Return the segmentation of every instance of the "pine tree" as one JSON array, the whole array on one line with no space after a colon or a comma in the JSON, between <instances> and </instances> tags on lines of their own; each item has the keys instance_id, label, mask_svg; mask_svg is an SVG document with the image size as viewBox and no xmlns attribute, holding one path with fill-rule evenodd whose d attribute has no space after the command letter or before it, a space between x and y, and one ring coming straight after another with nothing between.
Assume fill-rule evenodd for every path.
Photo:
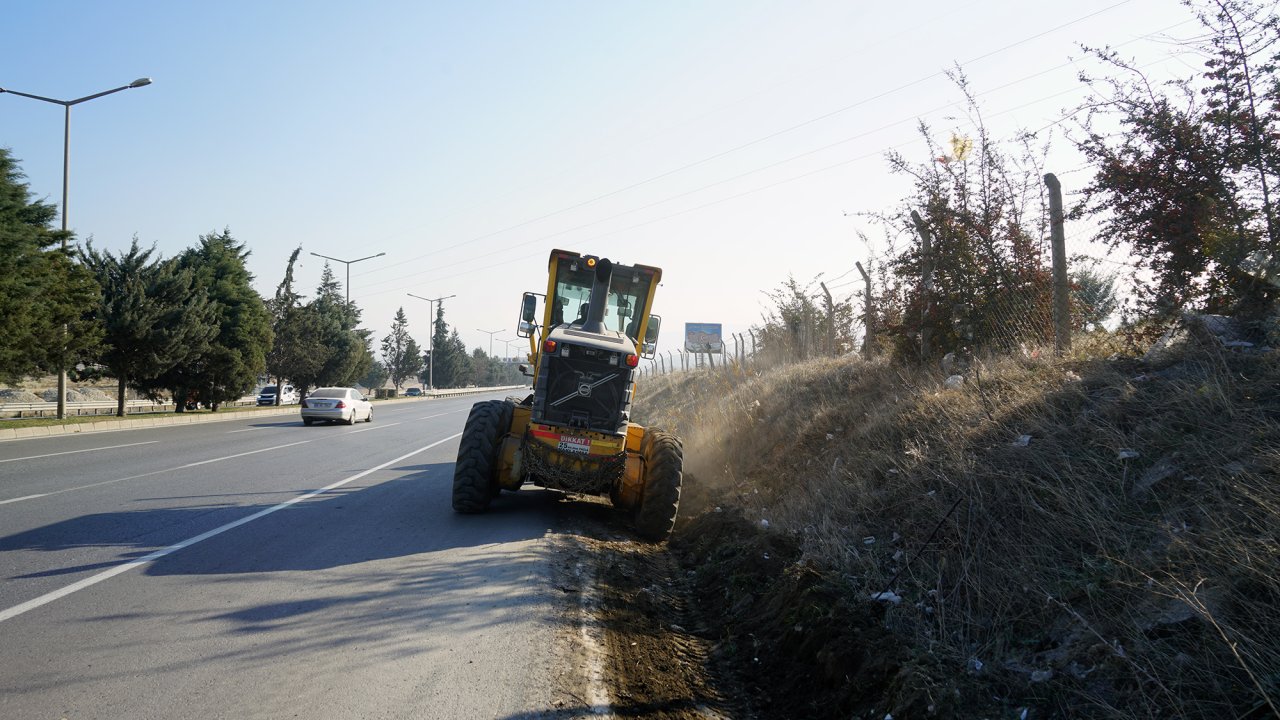
<instances>
[{"instance_id":1,"label":"pine tree","mask_svg":"<svg viewBox=\"0 0 1280 720\"><path fill-rule=\"evenodd\" d=\"M443 302L437 306L437 312L432 347L435 356L432 370L435 387L446 388L458 387L469 382L471 363L465 348L456 330L451 328L445 320Z\"/></svg>"},{"instance_id":2,"label":"pine tree","mask_svg":"<svg viewBox=\"0 0 1280 720\"><path fill-rule=\"evenodd\" d=\"M57 248L65 236L51 227L57 212L56 206L32 200L17 163L6 148L0 147L0 379L14 381L27 374L56 371L79 359L87 359L102 336L102 329L94 314L99 293L91 272L76 260L74 254Z\"/></svg>"},{"instance_id":3,"label":"pine tree","mask_svg":"<svg viewBox=\"0 0 1280 720\"><path fill-rule=\"evenodd\" d=\"M184 251L176 260L179 267L190 272L196 289L204 293L213 309L215 334L199 354L157 379L157 386L171 391L175 398L185 398L194 394L200 402L215 410L222 403L239 398L252 390L258 377L265 371L267 354L272 342L271 318L261 297L252 287L253 275L247 270L246 261L250 253L243 244L233 238L228 230L199 237L199 246Z\"/></svg>"},{"instance_id":4,"label":"pine tree","mask_svg":"<svg viewBox=\"0 0 1280 720\"><path fill-rule=\"evenodd\" d=\"M322 344L321 361L314 369L307 369L291 378L300 389L323 386L351 386L368 371L373 359L370 347L370 332L356 327L360 318L360 311L355 305L346 301L340 285L327 262L314 299L305 306L304 313L310 315L306 320L309 330Z\"/></svg>"},{"instance_id":5,"label":"pine tree","mask_svg":"<svg viewBox=\"0 0 1280 720\"><path fill-rule=\"evenodd\" d=\"M300 246L294 250L289 259L285 275L268 307L272 316L273 344L267 355L267 372L279 384L283 383L286 379L301 387L300 378L317 378L329 351L324 344L323 325L319 320L319 315L310 308L302 304L303 296L293 289L294 267L301 250ZM277 393L276 403L281 400Z\"/></svg>"},{"instance_id":6,"label":"pine tree","mask_svg":"<svg viewBox=\"0 0 1280 720\"><path fill-rule=\"evenodd\" d=\"M369 370L358 380L359 384L370 390L375 390L382 387L389 377L386 367L379 361L375 360L371 363Z\"/></svg>"},{"instance_id":7,"label":"pine tree","mask_svg":"<svg viewBox=\"0 0 1280 720\"><path fill-rule=\"evenodd\" d=\"M383 339L381 347L383 362L392 382L398 391L406 379L417 376L421 372L423 359L422 351L407 331L407 320L402 306L395 315L390 333Z\"/></svg>"},{"instance_id":8,"label":"pine tree","mask_svg":"<svg viewBox=\"0 0 1280 720\"><path fill-rule=\"evenodd\" d=\"M93 272L101 289L97 313L105 330L104 349L97 359L117 381L117 416L125 416L126 388L152 392L161 377L183 364L196 361L216 334L215 313L204 291L195 289L192 272L175 261L152 261L153 248L142 250L135 237L128 251L115 254L97 251L89 241L83 253L85 265ZM184 398L175 397L179 406Z\"/></svg>"}]
</instances>

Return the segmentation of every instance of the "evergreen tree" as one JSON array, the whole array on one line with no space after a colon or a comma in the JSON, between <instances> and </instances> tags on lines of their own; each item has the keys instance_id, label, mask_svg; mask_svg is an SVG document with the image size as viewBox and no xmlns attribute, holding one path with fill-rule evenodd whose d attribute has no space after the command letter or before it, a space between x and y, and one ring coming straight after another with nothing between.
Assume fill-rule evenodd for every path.
<instances>
[{"instance_id":1,"label":"evergreen tree","mask_svg":"<svg viewBox=\"0 0 1280 720\"><path fill-rule=\"evenodd\" d=\"M383 339L381 347L383 362L392 382L398 391L406 379L417 376L422 368L423 356L420 348L407 331L407 320L402 306L395 315L390 333Z\"/></svg>"},{"instance_id":2,"label":"evergreen tree","mask_svg":"<svg viewBox=\"0 0 1280 720\"><path fill-rule=\"evenodd\" d=\"M142 250L135 237L128 251L117 254L96 251L90 240L83 253L85 265L93 272L101 289L97 313L103 324L105 349L97 359L117 381L117 416L125 416L126 388L150 391L161 376L177 367L197 360L216 333L215 315L204 291L195 289L192 272L175 261L152 261L153 249ZM179 406L184 398L175 396Z\"/></svg>"},{"instance_id":3,"label":"evergreen tree","mask_svg":"<svg viewBox=\"0 0 1280 720\"><path fill-rule=\"evenodd\" d=\"M57 212L56 206L33 200L17 163L6 148L0 147L0 379L11 381L32 373L57 371L78 359L86 359L101 337L102 329L94 314L99 293L91 272L58 246L65 236L51 227Z\"/></svg>"},{"instance_id":4,"label":"evergreen tree","mask_svg":"<svg viewBox=\"0 0 1280 720\"><path fill-rule=\"evenodd\" d=\"M451 332L447 345L445 359L447 377L445 382L440 386L451 388L465 387L476 382L474 368L463 341L455 328ZM436 382L440 383L439 374Z\"/></svg>"},{"instance_id":5,"label":"evergreen tree","mask_svg":"<svg viewBox=\"0 0 1280 720\"><path fill-rule=\"evenodd\" d=\"M323 325L318 314L302 303L302 296L293 289L294 267L301 250L300 246L292 253L288 262L285 275L268 307L272 317L273 345L267 356L267 372L280 385L287 379L298 386L300 378L317 378L329 351L324 345ZM276 404L280 403L280 394L276 395Z\"/></svg>"},{"instance_id":6,"label":"evergreen tree","mask_svg":"<svg viewBox=\"0 0 1280 720\"><path fill-rule=\"evenodd\" d=\"M237 399L252 391L257 379L266 369L266 355L272 344L271 317L261 297L252 287L253 275L247 270L246 261L250 253L243 244L233 238L228 230L199 237L199 246L187 250L176 258L179 267L190 272L197 289L203 291L213 309L216 333L199 355L158 378L157 385L171 391L175 398L185 398L193 394L204 404L215 410L224 402Z\"/></svg>"},{"instance_id":7,"label":"evergreen tree","mask_svg":"<svg viewBox=\"0 0 1280 720\"><path fill-rule=\"evenodd\" d=\"M467 384L471 375L471 361L456 330L452 330L444 318L443 302L437 305L437 313L432 344L435 356L433 369L435 387L446 388L458 387Z\"/></svg>"},{"instance_id":8,"label":"evergreen tree","mask_svg":"<svg viewBox=\"0 0 1280 720\"><path fill-rule=\"evenodd\" d=\"M1071 264L1073 268L1070 276L1073 316L1073 323L1087 331L1103 329L1103 323L1115 312L1119 304L1116 288L1117 273L1100 271L1097 261L1086 258L1074 257Z\"/></svg>"},{"instance_id":9,"label":"evergreen tree","mask_svg":"<svg viewBox=\"0 0 1280 720\"><path fill-rule=\"evenodd\" d=\"M382 387L389 377L386 367L381 362L374 360L370 365L369 369L362 378L359 379L359 384L371 390L375 390Z\"/></svg>"},{"instance_id":10,"label":"evergreen tree","mask_svg":"<svg viewBox=\"0 0 1280 720\"><path fill-rule=\"evenodd\" d=\"M329 265L326 263L315 297L305 308L313 316L306 322L314 324L314 332L323 345L322 360L314 370L293 377L294 384L301 389L323 386L351 386L368 371L373 359L370 347L370 331L356 328L360 318L359 308L345 300L341 285L336 279Z\"/></svg>"}]
</instances>

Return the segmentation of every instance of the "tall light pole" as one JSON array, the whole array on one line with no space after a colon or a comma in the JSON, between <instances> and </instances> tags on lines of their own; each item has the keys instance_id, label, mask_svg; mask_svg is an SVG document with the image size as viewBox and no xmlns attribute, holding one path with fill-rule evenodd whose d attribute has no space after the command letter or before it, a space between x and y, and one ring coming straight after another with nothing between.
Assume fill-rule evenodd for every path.
<instances>
[{"instance_id":1,"label":"tall light pole","mask_svg":"<svg viewBox=\"0 0 1280 720\"><path fill-rule=\"evenodd\" d=\"M72 106L121 91L151 85L152 79L143 77L126 85L72 100L62 100L0 88L0 93L6 93L59 105L64 106L64 149L61 216L62 250L65 254L67 249L69 156L69 133L70 111ZM65 419L66 379L65 357L59 356L57 419Z\"/></svg>"},{"instance_id":2,"label":"tall light pole","mask_svg":"<svg viewBox=\"0 0 1280 720\"><path fill-rule=\"evenodd\" d=\"M350 266L355 263L379 257L384 256L385 252L353 260L343 260L313 252L310 252L311 255L346 264L346 301L349 306L350 300Z\"/></svg>"},{"instance_id":3,"label":"tall light pole","mask_svg":"<svg viewBox=\"0 0 1280 720\"><path fill-rule=\"evenodd\" d=\"M434 326L436 314L434 309L434 305L441 302L445 299L455 298L457 294L433 299L420 296L411 293L407 293L408 296L427 301L430 303L431 312L430 319L429 352L429 370L428 387L429 391L434 391L433 373L434 357L434 349L433 345L434 337Z\"/></svg>"},{"instance_id":4,"label":"tall light pole","mask_svg":"<svg viewBox=\"0 0 1280 720\"><path fill-rule=\"evenodd\" d=\"M504 362L509 360L509 349L510 343L514 341L514 339L504 339L500 338L496 341L504 343Z\"/></svg>"},{"instance_id":5,"label":"tall light pole","mask_svg":"<svg viewBox=\"0 0 1280 720\"><path fill-rule=\"evenodd\" d=\"M477 329L477 331L489 335L489 357L492 358L493 352L492 353L493 347L492 349L494 335L498 333L503 332L504 329L489 331L481 329Z\"/></svg>"}]
</instances>

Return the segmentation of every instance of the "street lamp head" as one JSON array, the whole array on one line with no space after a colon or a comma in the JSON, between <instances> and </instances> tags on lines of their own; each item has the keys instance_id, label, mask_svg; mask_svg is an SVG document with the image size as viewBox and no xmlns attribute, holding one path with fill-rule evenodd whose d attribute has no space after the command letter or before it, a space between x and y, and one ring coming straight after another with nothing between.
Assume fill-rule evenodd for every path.
<instances>
[{"instance_id":1,"label":"street lamp head","mask_svg":"<svg viewBox=\"0 0 1280 720\"><path fill-rule=\"evenodd\" d=\"M148 85L152 83L152 79L147 77L143 77L135 80L128 85L129 88L137 88L142 87Z\"/></svg>"}]
</instances>

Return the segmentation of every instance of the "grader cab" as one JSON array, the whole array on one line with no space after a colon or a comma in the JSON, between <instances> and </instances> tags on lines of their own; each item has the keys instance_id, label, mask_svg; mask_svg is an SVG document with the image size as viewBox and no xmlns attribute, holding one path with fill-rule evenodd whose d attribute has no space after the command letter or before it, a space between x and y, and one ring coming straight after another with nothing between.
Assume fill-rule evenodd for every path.
<instances>
[{"instance_id":1,"label":"grader cab","mask_svg":"<svg viewBox=\"0 0 1280 720\"><path fill-rule=\"evenodd\" d=\"M654 356L661 318L650 313L662 270L652 266L614 264L608 259L555 249L550 255L547 294L524 293L517 333L529 339L534 392L524 399L480 401L472 407L461 437L453 484L452 507L459 513L482 513L502 490L519 490L525 483L571 493L607 496L615 506L631 514L638 534L650 540L665 540L674 525L681 489L683 460L681 440L668 432L645 428L629 421L639 359ZM539 318L538 298L545 299Z\"/></svg>"}]
</instances>

